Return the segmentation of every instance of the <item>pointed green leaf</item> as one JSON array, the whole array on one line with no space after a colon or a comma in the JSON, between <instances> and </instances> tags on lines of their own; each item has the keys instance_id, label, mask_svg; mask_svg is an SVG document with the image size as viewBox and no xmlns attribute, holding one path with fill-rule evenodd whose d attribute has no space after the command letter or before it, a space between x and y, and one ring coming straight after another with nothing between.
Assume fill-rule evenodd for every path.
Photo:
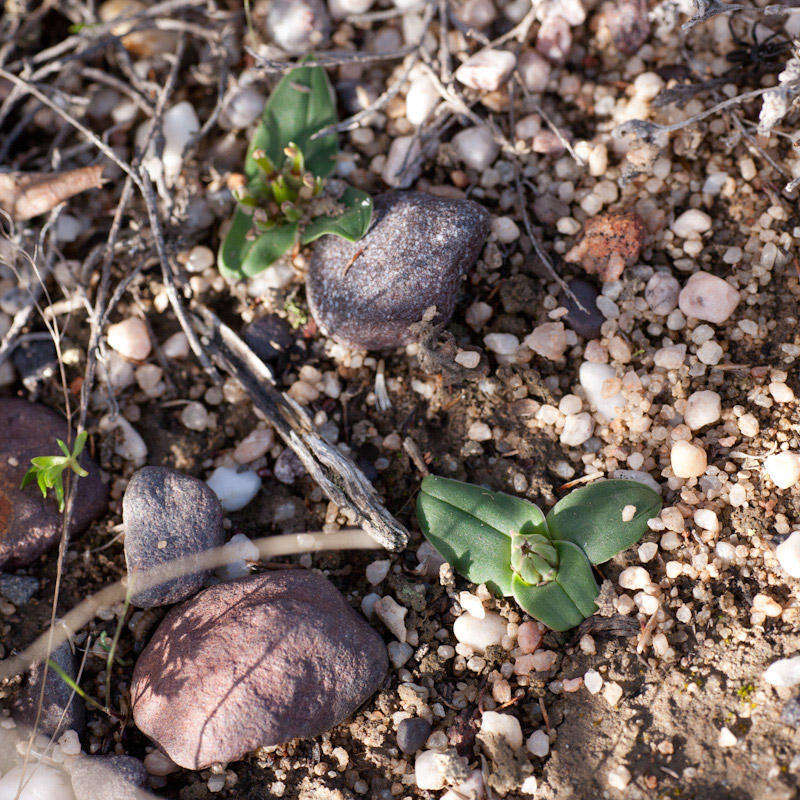
<instances>
[{"instance_id":1,"label":"pointed green leaf","mask_svg":"<svg viewBox=\"0 0 800 800\"><path fill-rule=\"evenodd\" d=\"M559 569L555 580L537 586L525 584L519 576L515 575L512 584L513 595L520 606L528 613L553 630L564 631L576 626L596 610L595 602L599 589L593 575L591 565L579 548L567 541L554 541L559 557Z\"/></svg>"},{"instance_id":2,"label":"pointed green leaf","mask_svg":"<svg viewBox=\"0 0 800 800\"><path fill-rule=\"evenodd\" d=\"M65 443L60 439L56 439L58 445L64 455L69 458L71 454Z\"/></svg>"},{"instance_id":3,"label":"pointed green leaf","mask_svg":"<svg viewBox=\"0 0 800 800\"><path fill-rule=\"evenodd\" d=\"M40 490L44 499L47 497L48 486L45 472L39 472L37 475L37 482Z\"/></svg>"},{"instance_id":4,"label":"pointed green leaf","mask_svg":"<svg viewBox=\"0 0 800 800\"><path fill-rule=\"evenodd\" d=\"M233 221L218 254L218 267L225 278L233 280L258 274L288 251L295 244L298 227L296 223L279 225L259 235L255 240L251 241L246 238L253 224L252 217L237 206Z\"/></svg>"},{"instance_id":5,"label":"pointed green leaf","mask_svg":"<svg viewBox=\"0 0 800 800\"><path fill-rule=\"evenodd\" d=\"M88 431L84 430L77 434L74 445L73 450L73 456L76 457L80 455L84 448L88 437Z\"/></svg>"},{"instance_id":6,"label":"pointed green leaf","mask_svg":"<svg viewBox=\"0 0 800 800\"><path fill-rule=\"evenodd\" d=\"M511 553L511 534L523 529L532 533L545 531L544 515L536 506L521 499L457 481L428 475L423 481L417 501L417 516L424 535L458 573L475 583L484 583L505 596L511 593L512 572L510 567Z\"/></svg>"},{"instance_id":7,"label":"pointed green leaf","mask_svg":"<svg viewBox=\"0 0 800 800\"><path fill-rule=\"evenodd\" d=\"M309 244L324 234L331 234L339 236L349 241L354 242L362 238L368 229L372 218L373 208L373 200L366 192L350 187L342 194L339 202L347 208L343 213L337 216L323 216L313 219L305 228L302 235L302 244Z\"/></svg>"},{"instance_id":8,"label":"pointed green leaf","mask_svg":"<svg viewBox=\"0 0 800 800\"><path fill-rule=\"evenodd\" d=\"M547 515L547 524L553 538L571 541L580 547L592 563L599 564L611 558L617 553L638 542L647 528L647 520L658 515L662 505L660 495L645 484L626 480L604 480L575 490L557 503ZM633 507L632 518L626 521L623 517L623 511L629 506Z\"/></svg>"},{"instance_id":9,"label":"pointed green leaf","mask_svg":"<svg viewBox=\"0 0 800 800\"><path fill-rule=\"evenodd\" d=\"M29 484L36 480L38 473L36 468L31 467L28 471L23 478L20 488L23 489Z\"/></svg>"},{"instance_id":10,"label":"pointed green leaf","mask_svg":"<svg viewBox=\"0 0 800 800\"><path fill-rule=\"evenodd\" d=\"M316 176L326 177L333 171L338 150L337 136L335 132L313 139L315 133L337 122L334 94L326 72L322 67L303 66L291 71L279 83L266 103L262 117L251 142L245 164L245 174L252 179L260 170L251 155L255 149L262 149L279 170L286 160L284 149L290 142L296 144L303 153L306 168Z\"/></svg>"}]
</instances>

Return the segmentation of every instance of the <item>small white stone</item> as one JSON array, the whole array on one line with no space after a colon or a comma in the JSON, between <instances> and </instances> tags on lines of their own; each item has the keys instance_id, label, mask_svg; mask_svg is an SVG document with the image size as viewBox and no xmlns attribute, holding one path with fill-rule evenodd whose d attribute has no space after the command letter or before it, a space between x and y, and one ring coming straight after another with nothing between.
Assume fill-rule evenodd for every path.
<instances>
[{"instance_id":1,"label":"small white stone","mask_svg":"<svg viewBox=\"0 0 800 800\"><path fill-rule=\"evenodd\" d=\"M624 589L635 590L643 589L650 585L651 581L649 574L643 567L633 566L625 569L621 572L618 581L619 585Z\"/></svg>"},{"instance_id":2,"label":"small white stone","mask_svg":"<svg viewBox=\"0 0 800 800\"><path fill-rule=\"evenodd\" d=\"M237 511L243 508L255 497L261 486L261 478L253 471L243 471L239 472L229 467L218 467L209 477L206 482L218 497L225 511Z\"/></svg>"},{"instance_id":3,"label":"small white stone","mask_svg":"<svg viewBox=\"0 0 800 800\"><path fill-rule=\"evenodd\" d=\"M550 360L556 361L561 359L567 347L567 339L565 327L562 322L547 322L536 327L523 341L528 348L539 355Z\"/></svg>"},{"instance_id":4,"label":"small white stone","mask_svg":"<svg viewBox=\"0 0 800 800\"><path fill-rule=\"evenodd\" d=\"M537 757L543 758L547 756L550 750L550 741L546 730L538 729L529 736L526 742L526 748L531 754Z\"/></svg>"},{"instance_id":5,"label":"small white stone","mask_svg":"<svg viewBox=\"0 0 800 800\"><path fill-rule=\"evenodd\" d=\"M374 612L392 634L401 642L405 642L407 638L407 633L404 622L407 613L407 609L396 602L392 597L387 595L383 597L374 604Z\"/></svg>"},{"instance_id":6,"label":"small white stone","mask_svg":"<svg viewBox=\"0 0 800 800\"><path fill-rule=\"evenodd\" d=\"M773 381L769 384L769 391L776 403L787 403L795 401L795 396L793 391L785 382Z\"/></svg>"},{"instance_id":7,"label":"small white stone","mask_svg":"<svg viewBox=\"0 0 800 800\"><path fill-rule=\"evenodd\" d=\"M712 218L706 213L697 209L689 209L679 216L670 226L675 235L681 238L693 238L711 229L712 225Z\"/></svg>"},{"instance_id":8,"label":"small white stone","mask_svg":"<svg viewBox=\"0 0 800 800\"><path fill-rule=\"evenodd\" d=\"M645 300L653 313L665 316L677 308L678 300L681 287L677 279L667 272L658 270L649 280L645 290Z\"/></svg>"},{"instance_id":9,"label":"small white stone","mask_svg":"<svg viewBox=\"0 0 800 800\"><path fill-rule=\"evenodd\" d=\"M412 125L417 126L423 124L441 99L438 91L432 80L426 73L413 80L406 95L406 117Z\"/></svg>"},{"instance_id":10,"label":"small white stone","mask_svg":"<svg viewBox=\"0 0 800 800\"><path fill-rule=\"evenodd\" d=\"M372 7L374 0L328 0L328 4L331 15L336 19L341 19L350 15L358 15L366 13Z\"/></svg>"},{"instance_id":11,"label":"small white stone","mask_svg":"<svg viewBox=\"0 0 800 800\"><path fill-rule=\"evenodd\" d=\"M607 682L603 688L603 696L609 704L609 705L614 706L618 703L622 696L622 688L616 682Z\"/></svg>"},{"instance_id":12,"label":"small white stone","mask_svg":"<svg viewBox=\"0 0 800 800\"><path fill-rule=\"evenodd\" d=\"M374 586L382 582L386 577L389 571L392 562L388 559L383 559L372 562L366 567L365 574L368 582Z\"/></svg>"},{"instance_id":13,"label":"small white stone","mask_svg":"<svg viewBox=\"0 0 800 800\"><path fill-rule=\"evenodd\" d=\"M570 447L575 447L579 446L588 440L592 435L594 428L594 422L590 414L586 412L568 415L565 419L563 428L560 438L560 442L564 445Z\"/></svg>"},{"instance_id":14,"label":"small white stone","mask_svg":"<svg viewBox=\"0 0 800 800\"><path fill-rule=\"evenodd\" d=\"M468 325L475 330L480 330L492 316L493 310L491 306L485 302L479 301L469 306L465 313L465 320Z\"/></svg>"},{"instance_id":15,"label":"small white stone","mask_svg":"<svg viewBox=\"0 0 800 800\"><path fill-rule=\"evenodd\" d=\"M480 598L468 591L461 591L458 596L458 600L464 611L479 619L483 619L486 615L486 611L482 601Z\"/></svg>"},{"instance_id":16,"label":"small white stone","mask_svg":"<svg viewBox=\"0 0 800 800\"><path fill-rule=\"evenodd\" d=\"M16 766L6 773L0 781L0 800L75 800L69 777L63 772L31 759L27 766Z\"/></svg>"},{"instance_id":17,"label":"small white stone","mask_svg":"<svg viewBox=\"0 0 800 800\"><path fill-rule=\"evenodd\" d=\"M143 439L128 421L119 414L113 421L110 415L106 415L100 421L99 426L100 430L107 433L113 431L118 432L115 439L115 453L125 460L130 461L137 466L143 465L147 457L147 447Z\"/></svg>"},{"instance_id":18,"label":"small white stone","mask_svg":"<svg viewBox=\"0 0 800 800\"><path fill-rule=\"evenodd\" d=\"M190 349L188 339L183 332L178 332L169 337L164 343L162 349L164 354L167 358L176 359L186 358L190 354Z\"/></svg>"},{"instance_id":19,"label":"small white stone","mask_svg":"<svg viewBox=\"0 0 800 800\"><path fill-rule=\"evenodd\" d=\"M477 367L480 362L480 353L473 350L459 350L454 358L454 362L467 369L473 369Z\"/></svg>"},{"instance_id":20,"label":"small white stone","mask_svg":"<svg viewBox=\"0 0 800 800\"><path fill-rule=\"evenodd\" d=\"M481 800L485 795L485 788L482 771L476 769L472 771L466 781L458 784L441 796L439 800ZM534 776L529 776L528 781L533 777L532 789L527 793L532 794L536 788L536 782ZM526 791L524 782L521 788L524 794Z\"/></svg>"},{"instance_id":21,"label":"small white stone","mask_svg":"<svg viewBox=\"0 0 800 800\"><path fill-rule=\"evenodd\" d=\"M272 427L268 428L256 428L250 433L237 445L232 454L235 461L240 464L248 464L262 457L274 446L275 439Z\"/></svg>"},{"instance_id":22,"label":"small white stone","mask_svg":"<svg viewBox=\"0 0 800 800\"><path fill-rule=\"evenodd\" d=\"M203 431L208 427L209 417L207 410L201 403L193 401L185 405L182 410L180 416L181 422L187 429L198 431Z\"/></svg>"},{"instance_id":23,"label":"small white stone","mask_svg":"<svg viewBox=\"0 0 800 800\"><path fill-rule=\"evenodd\" d=\"M655 366L665 369L677 369L684 363L687 351L686 344L667 345L657 350L654 355L654 360Z\"/></svg>"},{"instance_id":24,"label":"small white stone","mask_svg":"<svg viewBox=\"0 0 800 800\"><path fill-rule=\"evenodd\" d=\"M163 392L165 387L162 381L163 373L162 369L158 366L154 364L144 364L136 369L135 374L137 383L144 393L153 398L160 396Z\"/></svg>"},{"instance_id":25,"label":"small white stone","mask_svg":"<svg viewBox=\"0 0 800 800\"><path fill-rule=\"evenodd\" d=\"M508 79L516 64L516 57L509 51L487 48L478 52L465 61L455 72L456 79L469 88L487 92L496 91Z\"/></svg>"},{"instance_id":26,"label":"small white stone","mask_svg":"<svg viewBox=\"0 0 800 800\"><path fill-rule=\"evenodd\" d=\"M681 440L674 443L671 449L670 458L672 469L676 477L683 479L698 477L704 473L707 467L707 456L703 448L686 441Z\"/></svg>"},{"instance_id":27,"label":"small white stone","mask_svg":"<svg viewBox=\"0 0 800 800\"><path fill-rule=\"evenodd\" d=\"M709 390L703 390L692 393L687 399L684 414L684 420L691 430L697 430L705 426L716 423L721 418L721 397L717 392Z\"/></svg>"},{"instance_id":28,"label":"small white stone","mask_svg":"<svg viewBox=\"0 0 800 800\"><path fill-rule=\"evenodd\" d=\"M491 333L484 336L484 342L489 350L499 355L508 356L515 355L519 348L519 340L514 334L500 333Z\"/></svg>"},{"instance_id":29,"label":"small white stone","mask_svg":"<svg viewBox=\"0 0 800 800\"><path fill-rule=\"evenodd\" d=\"M800 481L800 455L789 451L773 454L767 457L764 462L764 466L767 473L776 486L781 489L786 489L792 487Z\"/></svg>"},{"instance_id":30,"label":"small white stone","mask_svg":"<svg viewBox=\"0 0 800 800\"><path fill-rule=\"evenodd\" d=\"M524 52L519 56L518 63L518 70L521 78L527 89L533 93L542 93L546 88L548 83L551 70L550 64L544 57L534 50L529 50Z\"/></svg>"},{"instance_id":31,"label":"small white stone","mask_svg":"<svg viewBox=\"0 0 800 800\"><path fill-rule=\"evenodd\" d=\"M418 788L422 790L434 791L442 789L445 785L447 772L447 762L441 753L431 750L424 750L415 757L415 781Z\"/></svg>"},{"instance_id":32,"label":"small white stone","mask_svg":"<svg viewBox=\"0 0 800 800\"><path fill-rule=\"evenodd\" d=\"M782 570L792 578L800 578L800 531L793 531L790 536L777 546L775 553Z\"/></svg>"},{"instance_id":33,"label":"small white stone","mask_svg":"<svg viewBox=\"0 0 800 800\"><path fill-rule=\"evenodd\" d=\"M520 229L511 217L505 216L499 217L494 217L491 222L491 231L495 238L502 243L507 244L514 242L520 237Z\"/></svg>"},{"instance_id":34,"label":"small white stone","mask_svg":"<svg viewBox=\"0 0 800 800\"><path fill-rule=\"evenodd\" d=\"M227 97L220 116L220 123L224 128L236 130L247 128L255 122L261 116L266 100L265 95L250 84L238 87Z\"/></svg>"},{"instance_id":35,"label":"small white stone","mask_svg":"<svg viewBox=\"0 0 800 800\"><path fill-rule=\"evenodd\" d=\"M171 774L180 770L180 767L176 764L165 754L158 750L153 750L145 756L143 761L145 769L150 775L161 776L165 776Z\"/></svg>"},{"instance_id":36,"label":"small white stone","mask_svg":"<svg viewBox=\"0 0 800 800\"><path fill-rule=\"evenodd\" d=\"M419 163L419 158L421 154L421 148L419 138L415 136L409 135L395 138L390 147L382 173L383 180L390 186L398 188L404 188L410 186L419 175L421 167Z\"/></svg>"},{"instance_id":37,"label":"small white stone","mask_svg":"<svg viewBox=\"0 0 800 800\"><path fill-rule=\"evenodd\" d=\"M75 756L81 754L81 745L78 734L75 730L70 730L65 731L60 737L58 741L59 747L62 753L66 756Z\"/></svg>"},{"instance_id":38,"label":"small white stone","mask_svg":"<svg viewBox=\"0 0 800 800\"><path fill-rule=\"evenodd\" d=\"M387 645L387 651L389 658L396 670L399 669L406 664L413 654L413 648L407 642L393 641Z\"/></svg>"},{"instance_id":39,"label":"small white stone","mask_svg":"<svg viewBox=\"0 0 800 800\"><path fill-rule=\"evenodd\" d=\"M621 392L609 393L609 384L616 380L616 372L610 365L590 362L581 363L579 371L579 380L591 405L596 409L601 418L605 421L610 421L618 417L625 408L625 400Z\"/></svg>"},{"instance_id":40,"label":"small white stone","mask_svg":"<svg viewBox=\"0 0 800 800\"><path fill-rule=\"evenodd\" d=\"M466 0L461 4L456 13L461 23L470 28L481 30L490 25L497 17L497 12L491 0Z\"/></svg>"},{"instance_id":41,"label":"small white stone","mask_svg":"<svg viewBox=\"0 0 800 800\"><path fill-rule=\"evenodd\" d=\"M720 526L717 514L712 509L702 508L694 511L693 514L693 520L701 529L713 532L719 531Z\"/></svg>"},{"instance_id":42,"label":"small white stone","mask_svg":"<svg viewBox=\"0 0 800 800\"><path fill-rule=\"evenodd\" d=\"M603 685L603 679L599 672L590 669L584 674L583 678L584 684L588 692L593 695L599 693Z\"/></svg>"},{"instance_id":43,"label":"small white stone","mask_svg":"<svg viewBox=\"0 0 800 800\"><path fill-rule=\"evenodd\" d=\"M610 787L619 791L625 790L631 779L630 771L623 765L618 765L608 772L608 783Z\"/></svg>"},{"instance_id":44,"label":"small white stone","mask_svg":"<svg viewBox=\"0 0 800 800\"><path fill-rule=\"evenodd\" d=\"M707 365L715 365L719 363L723 355L723 349L718 343L712 340L704 343L697 351L697 357L700 362Z\"/></svg>"},{"instance_id":45,"label":"small white stone","mask_svg":"<svg viewBox=\"0 0 800 800\"><path fill-rule=\"evenodd\" d=\"M792 656L794 657L780 659L772 663L765 671L762 676L764 681L772 686L786 688L792 687L800 683L800 656Z\"/></svg>"},{"instance_id":46,"label":"small white stone","mask_svg":"<svg viewBox=\"0 0 800 800\"><path fill-rule=\"evenodd\" d=\"M143 320L137 317L130 317L109 327L107 333L108 345L123 357L136 361L145 360L151 351L151 344L147 327Z\"/></svg>"},{"instance_id":47,"label":"small white stone","mask_svg":"<svg viewBox=\"0 0 800 800\"><path fill-rule=\"evenodd\" d=\"M718 739L718 745L722 748L727 748L735 746L738 741L737 737L733 733L727 726L723 726L720 731Z\"/></svg>"},{"instance_id":48,"label":"small white stone","mask_svg":"<svg viewBox=\"0 0 800 800\"><path fill-rule=\"evenodd\" d=\"M717 324L721 324L727 320L736 308L740 300L740 293L725 280L706 272L698 272L691 276L679 294L679 308L687 316Z\"/></svg>"},{"instance_id":49,"label":"small white stone","mask_svg":"<svg viewBox=\"0 0 800 800\"><path fill-rule=\"evenodd\" d=\"M481 717L480 728L480 732L484 734L494 734L507 742L509 746L515 749L520 748L523 743L523 733L519 722L517 718L511 714L501 713L493 711L484 711Z\"/></svg>"},{"instance_id":50,"label":"small white stone","mask_svg":"<svg viewBox=\"0 0 800 800\"><path fill-rule=\"evenodd\" d=\"M237 533L225 544L225 555L227 562L214 571L220 579L229 581L248 576L250 572L248 562L259 561L259 552L257 547L248 537L241 533Z\"/></svg>"},{"instance_id":51,"label":"small white stone","mask_svg":"<svg viewBox=\"0 0 800 800\"><path fill-rule=\"evenodd\" d=\"M499 153L499 147L488 127L480 125L466 128L454 136L451 142L457 157L467 165L478 172L482 172L492 165Z\"/></svg>"},{"instance_id":52,"label":"small white stone","mask_svg":"<svg viewBox=\"0 0 800 800\"><path fill-rule=\"evenodd\" d=\"M477 421L471 424L467 432L468 439L475 441L490 441L492 438L492 432L490 427L485 422Z\"/></svg>"},{"instance_id":53,"label":"small white stone","mask_svg":"<svg viewBox=\"0 0 800 800\"><path fill-rule=\"evenodd\" d=\"M467 645L479 653L484 653L487 648L494 645L500 645L506 633L507 627L506 620L498 614L491 612L486 612L484 618L479 618L469 613L464 613L457 618L453 625L453 634L460 643Z\"/></svg>"}]
</instances>

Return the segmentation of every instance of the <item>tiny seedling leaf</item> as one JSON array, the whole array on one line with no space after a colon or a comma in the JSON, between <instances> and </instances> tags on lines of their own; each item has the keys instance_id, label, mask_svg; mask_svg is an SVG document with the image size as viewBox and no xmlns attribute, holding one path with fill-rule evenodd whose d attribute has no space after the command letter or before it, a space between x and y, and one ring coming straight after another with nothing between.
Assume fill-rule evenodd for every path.
<instances>
[{"instance_id":1,"label":"tiny seedling leaf","mask_svg":"<svg viewBox=\"0 0 800 800\"><path fill-rule=\"evenodd\" d=\"M305 245L326 234L333 234L352 242L358 241L367 232L372 218L373 206L372 198L365 192L349 186L342 195L339 201L347 209L338 216L323 216L313 219L304 229L301 241Z\"/></svg>"},{"instance_id":2,"label":"tiny seedling leaf","mask_svg":"<svg viewBox=\"0 0 800 800\"><path fill-rule=\"evenodd\" d=\"M484 583L492 589L504 595L512 594L511 536L520 532L546 534L544 516L538 507L522 499L454 480L433 476L425 476L417 500L417 514L423 533L440 554L463 576L474 583Z\"/></svg>"},{"instance_id":3,"label":"tiny seedling leaf","mask_svg":"<svg viewBox=\"0 0 800 800\"><path fill-rule=\"evenodd\" d=\"M296 241L298 227L297 223L279 225L259 235L252 241L246 237L253 224L253 217L237 206L232 223L219 252L218 259L218 266L225 279L234 280L255 275L267 268L291 248Z\"/></svg>"},{"instance_id":4,"label":"tiny seedling leaf","mask_svg":"<svg viewBox=\"0 0 800 800\"><path fill-rule=\"evenodd\" d=\"M333 132L313 139L317 132L337 122L334 94L325 70L318 66L301 66L285 75L267 101L259 124L249 147L245 164L245 173L249 179L258 175L259 168L251 156L255 150L263 150L279 170L287 157L283 149L290 143L296 144L304 155L306 169L322 179L333 171L338 150L337 134Z\"/></svg>"},{"instance_id":5,"label":"tiny seedling leaf","mask_svg":"<svg viewBox=\"0 0 800 800\"><path fill-rule=\"evenodd\" d=\"M659 514L662 503L659 494L646 485L635 481L617 480L600 481L573 491L557 503L547 515L547 524L554 539L567 540L579 546L593 564L603 563L621 551L638 542L647 529L647 521ZM628 520L624 514L629 506L633 508L632 517Z\"/></svg>"}]
</instances>

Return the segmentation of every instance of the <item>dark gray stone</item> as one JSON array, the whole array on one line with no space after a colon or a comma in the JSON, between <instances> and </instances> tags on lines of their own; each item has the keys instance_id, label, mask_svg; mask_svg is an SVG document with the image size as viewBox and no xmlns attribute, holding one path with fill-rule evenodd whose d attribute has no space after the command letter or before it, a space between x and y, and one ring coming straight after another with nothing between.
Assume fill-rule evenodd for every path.
<instances>
[{"instance_id":1,"label":"dark gray stone","mask_svg":"<svg viewBox=\"0 0 800 800\"><path fill-rule=\"evenodd\" d=\"M321 0L268 0L265 22L267 33L277 45L290 53L303 55L327 43L331 33L332 23L326 4Z\"/></svg>"},{"instance_id":2,"label":"dark gray stone","mask_svg":"<svg viewBox=\"0 0 800 800\"><path fill-rule=\"evenodd\" d=\"M141 574L175 559L194 555L224 544L224 534L222 525L223 511L216 495L205 482L166 467L143 467L132 476L123 498L123 521L125 532L125 555L134 605L145 608L178 602L197 592L202 586L211 571L198 571L177 577L149 589L137 590L137 579L141 584Z\"/></svg>"},{"instance_id":3,"label":"dark gray stone","mask_svg":"<svg viewBox=\"0 0 800 800\"><path fill-rule=\"evenodd\" d=\"M243 339L261 360L268 363L277 360L291 348L295 341L293 334L286 320L276 315L266 315L255 320L243 329Z\"/></svg>"},{"instance_id":4,"label":"dark gray stone","mask_svg":"<svg viewBox=\"0 0 800 800\"><path fill-rule=\"evenodd\" d=\"M563 319L576 333L588 339L593 339L599 337L601 327L605 319L597 307L596 303L598 292L592 284L579 279L574 279L568 282L568 286L587 311L582 310L569 295L563 293L560 298L562 305L569 311Z\"/></svg>"},{"instance_id":5,"label":"dark gray stone","mask_svg":"<svg viewBox=\"0 0 800 800\"><path fill-rule=\"evenodd\" d=\"M17 606L23 606L35 595L39 588L39 580L30 576L0 573L0 594L7 600Z\"/></svg>"},{"instance_id":6,"label":"dark gray stone","mask_svg":"<svg viewBox=\"0 0 800 800\"><path fill-rule=\"evenodd\" d=\"M440 319L447 321L452 314L461 282L478 257L489 232L489 215L483 207L469 200L447 200L416 192L394 191L375 197L373 221L368 232L360 241L352 243L335 236L326 236L317 240L311 255L306 284L309 306L320 328L324 333L349 346L371 350L392 349L412 341L410 326L420 321L427 308L435 304Z\"/></svg>"},{"instance_id":7,"label":"dark gray stone","mask_svg":"<svg viewBox=\"0 0 800 800\"><path fill-rule=\"evenodd\" d=\"M351 608L337 589L319 573L302 570L281 570L213 586L168 613L136 663L131 686L131 702L135 723L145 734L158 743L179 766L198 770L216 762L231 763L260 747L283 743L297 737L313 737L348 719L376 690L387 672L388 660L382 638Z\"/></svg>"},{"instance_id":8,"label":"dark gray stone","mask_svg":"<svg viewBox=\"0 0 800 800\"><path fill-rule=\"evenodd\" d=\"M123 755L99 756L80 757L65 763L65 769L69 773L76 798L83 800L142 800L153 796L141 789L146 786L148 775L142 762L135 758Z\"/></svg>"},{"instance_id":9,"label":"dark gray stone","mask_svg":"<svg viewBox=\"0 0 800 800\"><path fill-rule=\"evenodd\" d=\"M69 728L82 734L85 724L85 710L83 701L51 666L47 669L46 679L44 675L44 663L34 665L24 679L22 687L12 706L12 715L19 724L31 727L35 724L42 685L44 679L44 696L38 731L49 736L58 736ZM48 658L74 680L77 674L75 658L68 642L63 642Z\"/></svg>"},{"instance_id":10,"label":"dark gray stone","mask_svg":"<svg viewBox=\"0 0 800 800\"><path fill-rule=\"evenodd\" d=\"M40 382L48 380L54 376L58 367L58 359L56 349L51 339L45 340L35 340L22 343L15 348L12 359L15 367L25 387L30 391L36 391Z\"/></svg>"},{"instance_id":11,"label":"dark gray stone","mask_svg":"<svg viewBox=\"0 0 800 800\"><path fill-rule=\"evenodd\" d=\"M44 499L35 482L21 489L21 483L30 466L30 459L37 456L59 454L56 438L68 439L65 419L45 406L14 399L2 399L0 403L0 567L17 567L29 564L61 538L62 519L52 492ZM106 507L106 487L101 478L100 471L87 455L87 448L79 461L90 474L75 481L75 503L70 528L70 536L74 537L86 528L91 521L101 515Z\"/></svg>"},{"instance_id":12,"label":"dark gray stone","mask_svg":"<svg viewBox=\"0 0 800 800\"><path fill-rule=\"evenodd\" d=\"M402 720L398 726L396 738L397 744L400 750L407 754L413 754L422 748L430 735L432 730L432 726L427 720L416 717L413 717Z\"/></svg>"}]
</instances>

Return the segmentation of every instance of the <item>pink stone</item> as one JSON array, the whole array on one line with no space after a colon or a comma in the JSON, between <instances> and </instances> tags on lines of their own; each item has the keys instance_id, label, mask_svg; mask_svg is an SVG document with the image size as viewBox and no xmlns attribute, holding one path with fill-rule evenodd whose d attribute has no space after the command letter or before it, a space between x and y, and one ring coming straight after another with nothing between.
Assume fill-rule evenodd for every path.
<instances>
[{"instance_id":1,"label":"pink stone","mask_svg":"<svg viewBox=\"0 0 800 800\"><path fill-rule=\"evenodd\" d=\"M542 631L538 624L532 621L528 621L520 625L517 636L519 646L523 653L530 654L536 651L542 639Z\"/></svg>"}]
</instances>

